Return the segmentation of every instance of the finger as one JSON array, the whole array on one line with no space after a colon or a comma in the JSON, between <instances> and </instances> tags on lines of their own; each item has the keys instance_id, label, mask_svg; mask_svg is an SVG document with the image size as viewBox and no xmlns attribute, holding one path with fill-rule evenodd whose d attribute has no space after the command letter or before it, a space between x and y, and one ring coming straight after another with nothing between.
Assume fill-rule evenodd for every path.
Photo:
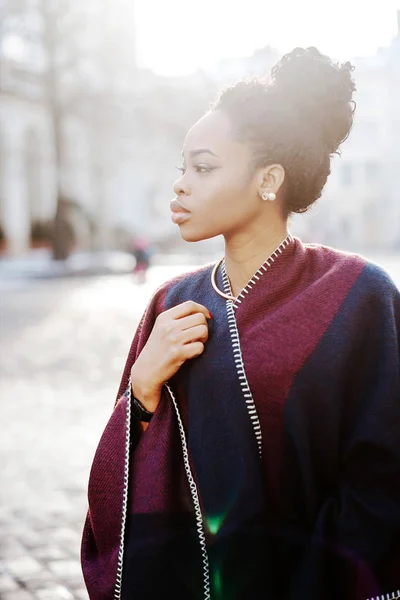
<instances>
[{"instance_id":1,"label":"finger","mask_svg":"<svg viewBox=\"0 0 400 600\"><path fill-rule=\"evenodd\" d=\"M201 325L207 325L207 320L203 313L195 313L197 314L190 315L182 318L178 320L179 329L182 331Z\"/></svg>"},{"instance_id":2,"label":"finger","mask_svg":"<svg viewBox=\"0 0 400 600\"><path fill-rule=\"evenodd\" d=\"M204 351L204 344L201 342L197 341L184 345L183 347L183 351L184 359L187 360L194 358L201 355Z\"/></svg>"},{"instance_id":3,"label":"finger","mask_svg":"<svg viewBox=\"0 0 400 600\"><path fill-rule=\"evenodd\" d=\"M170 314L174 319L178 319L197 313L201 313L208 319L212 318L211 312L204 306L200 304L193 301L187 301L169 310Z\"/></svg>"},{"instance_id":4,"label":"finger","mask_svg":"<svg viewBox=\"0 0 400 600\"><path fill-rule=\"evenodd\" d=\"M208 329L207 325L199 325L186 330L182 332L181 336L182 344L186 344L197 341L201 341L203 343L207 342L208 336Z\"/></svg>"}]
</instances>

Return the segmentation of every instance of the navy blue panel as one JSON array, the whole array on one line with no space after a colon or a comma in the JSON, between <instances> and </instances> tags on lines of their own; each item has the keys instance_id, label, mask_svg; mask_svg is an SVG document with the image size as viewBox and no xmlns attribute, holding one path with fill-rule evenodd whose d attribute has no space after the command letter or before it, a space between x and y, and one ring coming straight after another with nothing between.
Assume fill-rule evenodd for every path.
<instances>
[{"instance_id":1,"label":"navy blue panel","mask_svg":"<svg viewBox=\"0 0 400 600\"><path fill-rule=\"evenodd\" d=\"M400 370L399 362L400 294L386 273L373 264L367 264L347 296L324 336L295 379L285 406L285 448L282 490L282 512L284 519L280 531L280 550L285 558L287 570L295 574L288 583L287 597L291 600L302 600L305 592L310 600L328 597L346 599L359 597L357 590L366 588L364 597L377 596L400 586L400 578L389 574L391 558L400 556Z\"/></svg>"},{"instance_id":2,"label":"navy blue panel","mask_svg":"<svg viewBox=\"0 0 400 600\"><path fill-rule=\"evenodd\" d=\"M191 276L168 291L166 298L166 309L189 299L202 304L211 311L214 317L209 323L209 338L202 356L186 362L172 383L188 401L188 439L189 453L199 487L203 514L208 539L214 587L223 586L229 572L229 582L235 581L237 589L234 595L228 596L233 599L240 591L238 586L246 586L248 582L239 583L232 575L232 568L239 569L238 574L248 576L250 572L245 567L252 554L249 549L255 540L260 538L265 517L265 495L261 465L255 434L249 416L236 369L228 322L226 302L212 288L210 282L210 269ZM218 285L223 289L222 279L219 274ZM239 537L244 543L238 544Z\"/></svg>"}]
</instances>

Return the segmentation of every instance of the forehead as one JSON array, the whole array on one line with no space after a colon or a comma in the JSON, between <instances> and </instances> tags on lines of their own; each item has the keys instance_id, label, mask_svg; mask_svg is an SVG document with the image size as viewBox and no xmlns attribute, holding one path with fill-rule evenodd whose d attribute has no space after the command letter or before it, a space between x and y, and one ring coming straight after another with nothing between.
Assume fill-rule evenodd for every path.
<instances>
[{"instance_id":1,"label":"forehead","mask_svg":"<svg viewBox=\"0 0 400 600\"><path fill-rule=\"evenodd\" d=\"M185 154L198 149L208 149L221 157L228 154L240 151L244 146L236 140L230 120L222 111L216 110L208 113L201 118L189 131L186 137L184 145L184 152Z\"/></svg>"}]
</instances>

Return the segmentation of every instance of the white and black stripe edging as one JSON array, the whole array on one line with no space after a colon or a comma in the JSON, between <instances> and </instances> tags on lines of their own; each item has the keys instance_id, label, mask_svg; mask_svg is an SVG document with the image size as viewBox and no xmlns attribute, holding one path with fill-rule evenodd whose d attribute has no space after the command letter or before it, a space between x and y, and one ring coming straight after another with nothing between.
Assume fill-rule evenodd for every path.
<instances>
[{"instance_id":1,"label":"white and black stripe edging","mask_svg":"<svg viewBox=\"0 0 400 600\"><path fill-rule=\"evenodd\" d=\"M176 399L172 390L167 383L166 386L171 398L176 412L183 453L184 466L190 489L195 510L196 523L200 544L203 563L203 574L204 596L204 600L211 600L210 581L210 574L209 561L203 524L203 520L197 487L192 474L189 461L189 456L185 432Z\"/></svg>"},{"instance_id":2,"label":"white and black stripe edging","mask_svg":"<svg viewBox=\"0 0 400 600\"><path fill-rule=\"evenodd\" d=\"M124 483L122 509L121 529L120 536L120 546L118 554L117 570L114 593L114 600L121 600L124 551L125 532L127 512L129 479L130 459L130 436L131 414L131 379L129 376L128 386L125 393L126 403L126 426L125 449L124 474Z\"/></svg>"},{"instance_id":3,"label":"white and black stripe edging","mask_svg":"<svg viewBox=\"0 0 400 600\"><path fill-rule=\"evenodd\" d=\"M371 600L400 600L400 590L397 590L397 592L394 592L386 594L381 595L374 598L368 599Z\"/></svg>"},{"instance_id":4,"label":"white and black stripe edging","mask_svg":"<svg viewBox=\"0 0 400 600\"><path fill-rule=\"evenodd\" d=\"M243 289L237 297L233 304L236 309L237 305L241 303L244 298L255 285L262 275L265 273L275 260L277 258L282 254L284 249L288 247L294 240L293 236L289 233L285 239L278 246L271 255L256 272ZM232 292L230 284L228 279L228 286L225 292L232 296ZM226 275L225 266L225 259L222 263L223 267L223 271Z\"/></svg>"},{"instance_id":5,"label":"white and black stripe edging","mask_svg":"<svg viewBox=\"0 0 400 600\"><path fill-rule=\"evenodd\" d=\"M227 299L226 304L227 309L228 323L236 368L240 384L256 439L260 459L262 456L262 432L260 423L252 393L246 375L243 359L240 343L240 339L234 311L233 301ZM222 272L225 290L228 294L229 282L224 266Z\"/></svg>"}]
</instances>

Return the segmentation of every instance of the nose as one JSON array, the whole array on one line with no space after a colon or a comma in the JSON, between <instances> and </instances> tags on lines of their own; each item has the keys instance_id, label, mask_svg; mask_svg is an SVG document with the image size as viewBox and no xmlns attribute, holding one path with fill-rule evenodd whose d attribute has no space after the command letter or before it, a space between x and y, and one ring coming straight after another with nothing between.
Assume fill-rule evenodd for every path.
<instances>
[{"instance_id":1,"label":"nose","mask_svg":"<svg viewBox=\"0 0 400 600\"><path fill-rule=\"evenodd\" d=\"M188 185L185 179L183 174L178 180L176 180L173 186L173 190L176 195L177 196L188 195L190 194Z\"/></svg>"}]
</instances>

